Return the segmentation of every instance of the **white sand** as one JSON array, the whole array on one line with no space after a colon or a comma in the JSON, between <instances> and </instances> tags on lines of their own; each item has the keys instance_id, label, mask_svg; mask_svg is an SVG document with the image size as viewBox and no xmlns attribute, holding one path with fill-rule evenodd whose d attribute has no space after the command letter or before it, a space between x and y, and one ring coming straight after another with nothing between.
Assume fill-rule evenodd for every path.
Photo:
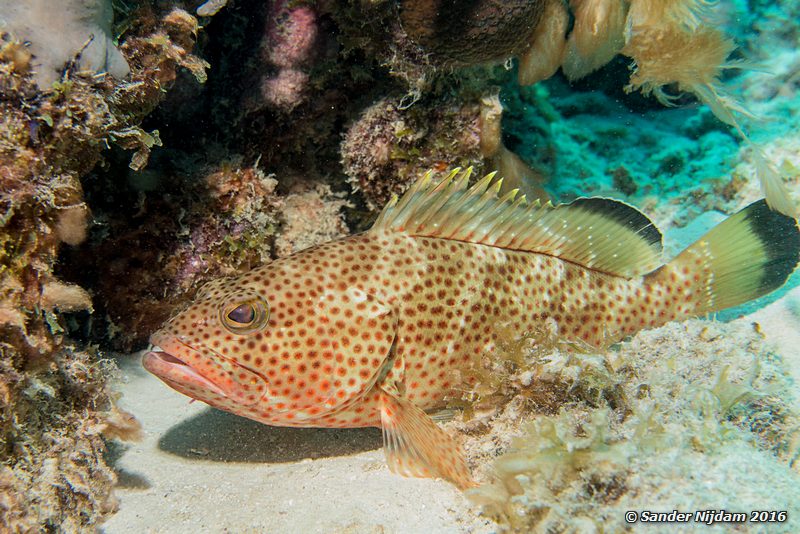
<instances>
[{"instance_id":1,"label":"white sand","mask_svg":"<svg viewBox=\"0 0 800 534\"><path fill-rule=\"evenodd\" d=\"M791 374L794 384L794 402L796 406L800 401L800 287L794 287L778 300L753 313L747 317L759 324L769 344L783 359L785 363L784 368ZM800 275L796 272L790 281L797 279Z\"/></svg>"},{"instance_id":2,"label":"white sand","mask_svg":"<svg viewBox=\"0 0 800 534\"><path fill-rule=\"evenodd\" d=\"M390 473L384 460L379 429L330 430L274 428L217 411L199 402L192 403L141 368L138 357L124 357L119 362L125 376L121 406L136 415L144 427L145 440L127 447L116 462L120 480L117 492L121 510L102 526L106 534L167 532L174 533L236 532L315 533L435 533L490 532L495 529L479 516L456 488L442 481L403 478Z\"/></svg>"}]
</instances>

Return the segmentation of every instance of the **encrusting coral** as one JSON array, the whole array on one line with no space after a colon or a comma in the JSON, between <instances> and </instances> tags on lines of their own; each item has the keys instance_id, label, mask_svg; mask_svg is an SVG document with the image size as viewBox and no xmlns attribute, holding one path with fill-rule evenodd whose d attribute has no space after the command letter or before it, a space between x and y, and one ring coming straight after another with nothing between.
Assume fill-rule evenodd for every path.
<instances>
[{"instance_id":1,"label":"encrusting coral","mask_svg":"<svg viewBox=\"0 0 800 534\"><path fill-rule=\"evenodd\" d=\"M481 166L483 161L481 149L480 106L479 102L463 103L458 100L419 102L407 109L403 109L399 99L387 98L372 104L348 130L342 144L342 159L346 173L353 181L354 188L364 195L371 210L377 210L395 194L401 193L425 170L433 167L443 171L451 166ZM460 159L452 160L452 154L460 154Z\"/></svg>"},{"instance_id":2,"label":"encrusting coral","mask_svg":"<svg viewBox=\"0 0 800 534\"><path fill-rule=\"evenodd\" d=\"M370 209L375 210L381 207L395 194L402 194L416 178L431 168L442 172L458 166L471 166L496 170L506 178L505 189L518 188L530 198L548 198L541 186L545 179L503 145L501 129L502 106L496 93L489 93L481 96L433 99L417 102L414 106L404 109L399 99L384 99L370 106L348 130L342 144L342 162L355 190L363 194Z\"/></svg>"},{"instance_id":3,"label":"encrusting coral","mask_svg":"<svg viewBox=\"0 0 800 534\"><path fill-rule=\"evenodd\" d=\"M448 64L468 65L493 61L501 61L526 49L543 15L544 2L525 0L401 0L400 5L400 17L403 28L410 37L436 58Z\"/></svg>"},{"instance_id":4,"label":"encrusting coral","mask_svg":"<svg viewBox=\"0 0 800 534\"><path fill-rule=\"evenodd\" d=\"M59 530L80 531L96 525L116 507L110 491L116 477L103 458L105 446L102 436L132 437L138 423L115 408L115 396L108 387L112 368L95 352L74 347L66 337L66 312L92 311L93 304L88 293L78 286L63 282L55 273L59 255L66 246L77 246L86 239L90 216L80 180L101 158L101 154L111 142L135 151L130 165L139 168L146 163L151 147L158 144L158 133L148 134L138 124L157 104L182 65L202 79L204 63L190 54L198 26L195 19L177 8L161 14L144 7L139 13L141 25L131 32L119 48L132 72L126 81L92 73L85 74L70 63L50 86L51 76L38 43L30 50L20 42L12 25L0 44L0 257L0 452L2 460L0 511L0 530L17 532ZM63 20L66 26L98 20L84 19L72 9L107 9L106 3L72 3L59 6L72 13ZM82 44L70 37L51 59L55 70L66 54L77 54ZM106 33L95 30L97 43L109 44ZM64 38L40 21L35 26ZM105 51L102 57L111 57L118 52ZM115 70L111 64L95 66Z\"/></svg>"}]
</instances>

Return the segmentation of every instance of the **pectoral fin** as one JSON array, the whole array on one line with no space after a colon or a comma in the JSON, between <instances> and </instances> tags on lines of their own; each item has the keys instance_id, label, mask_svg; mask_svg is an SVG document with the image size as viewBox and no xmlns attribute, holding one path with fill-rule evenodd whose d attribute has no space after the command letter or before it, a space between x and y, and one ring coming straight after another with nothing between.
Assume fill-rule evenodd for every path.
<instances>
[{"instance_id":1,"label":"pectoral fin","mask_svg":"<svg viewBox=\"0 0 800 534\"><path fill-rule=\"evenodd\" d=\"M390 469L394 472L405 476L422 477L441 477L464 489L475 485L465 461L463 450L455 440L440 428L434 422L425 412L395 391L393 387L384 385L379 388L381 392L381 415L385 452Z\"/></svg>"}]
</instances>

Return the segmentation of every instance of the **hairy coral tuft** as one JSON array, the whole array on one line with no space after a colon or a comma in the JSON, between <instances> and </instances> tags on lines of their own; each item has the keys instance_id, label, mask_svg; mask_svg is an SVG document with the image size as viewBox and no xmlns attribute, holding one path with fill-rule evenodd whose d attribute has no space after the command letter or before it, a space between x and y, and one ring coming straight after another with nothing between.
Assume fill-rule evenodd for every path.
<instances>
[{"instance_id":1,"label":"hairy coral tuft","mask_svg":"<svg viewBox=\"0 0 800 534\"><path fill-rule=\"evenodd\" d=\"M728 59L736 45L718 30L704 26L699 26L689 30L677 24L664 24L652 26L630 26L631 14L629 14L629 27L626 44L621 52L634 60L633 70L629 84L624 88L628 92L639 90L646 95L653 94L663 105L671 106L675 97L664 92L664 86L675 84L679 92L690 92L710 108L718 119L736 129L742 139L752 144L737 119L737 114L755 118L742 105L722 90L719 78L724 69L740 67L740 63ZM780 175L767 161L760 147L754 146L757 174L769 206L773 209L791 217L797 217L797 209Z\"/></svg>"},{"instance_id":2,"label":"hairy coral tuft","mask_svg":"<svg viewBox=\"0 0 800 534\"><path fill-rule=\"evenodd\" d=\"M713 94L718 94L719 77L723 69L734 67L727 59L735 47L733 42L715 29L705 28L689 33L673 26L651 27L641 28L631 34L622 52L633 58L635 63L629 85L625 89L629 91L639 89L645 94L653 94L665 105L670 105L670 97L663 92L663 86L674 83L678 84L678 90L692 92L702 99L710 89Z\"/></svg>"},{"instance_id":3,"label":"hairy coral tuft","mask_svg":"<svg viewBox=\"0 0 800 534\"><path fill-rule=\"evenodd\" d=\"M711 9L717 5L716 0L633 0L630 5L628 20L629 27L634 28L641 26L647 26L652 27L667 23L671 25L682 26L689 30L698 29L709 16Z\"/></svg>"}]
</instances>

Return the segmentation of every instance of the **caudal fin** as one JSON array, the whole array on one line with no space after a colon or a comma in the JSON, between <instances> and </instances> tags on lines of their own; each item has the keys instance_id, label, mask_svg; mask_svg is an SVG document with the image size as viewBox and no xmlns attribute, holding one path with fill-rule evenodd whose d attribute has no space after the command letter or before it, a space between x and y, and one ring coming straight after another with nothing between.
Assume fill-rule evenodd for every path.
<instances>
[{"instance_id":1,"label":"caudal fin","mask_svg":"<svg viewBox=\"0 0 800 534\"><path fill-rule=\"evenodd\" d=\"M718 225L689 247L663 268L669 272L687 275L694 286L693 297L700 299L695 304L694 313L699 315L720 310L741 304L767 294L782 286L800 262L800 231L797 220L770 209L763 199L750 205Z\"/></svg>"}]
</instances>

